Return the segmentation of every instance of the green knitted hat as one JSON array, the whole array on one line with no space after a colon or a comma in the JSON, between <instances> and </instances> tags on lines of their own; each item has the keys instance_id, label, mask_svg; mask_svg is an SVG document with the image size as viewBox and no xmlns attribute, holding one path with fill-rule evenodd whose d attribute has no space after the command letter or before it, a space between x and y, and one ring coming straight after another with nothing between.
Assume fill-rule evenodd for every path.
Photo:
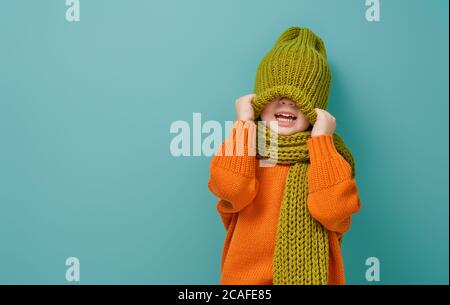
<instances>
[{"instance_id":1,"label":"green knitted hat","mask_svg":"<svg viewBox=\"0 0 450 305\"><path fill-rule=\"evenodd\" d=\"M252 102L256 118L260 116L261 112L266 105L275 100L282 98L287 98L295 102L297 106L305 115L313 125L316 120L316 113L314 108L326 109L331 81L331 73L326 58L326 52L323 40L310 30L306 28L291 27L282 33L273 47L265 56L260 63L257 71L254 92L256 95Z\"/></svg>"}]
</instances>

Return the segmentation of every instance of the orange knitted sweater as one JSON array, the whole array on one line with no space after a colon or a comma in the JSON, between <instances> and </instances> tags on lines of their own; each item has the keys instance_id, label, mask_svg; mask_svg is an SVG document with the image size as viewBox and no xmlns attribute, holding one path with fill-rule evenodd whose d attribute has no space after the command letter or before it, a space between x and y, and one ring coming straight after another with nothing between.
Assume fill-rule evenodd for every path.
<instances>
[{"instance_id":1,"label":"orange knitted sweater","mask_svg":"<svg viewBox=\"0 0 450 305\"><path fill-rule=\"evenodd\" d=\"M236 121L229 136L212 159L210 167L210 179L208 183L210 191L218 197L217 209L227 232L222 253L220 284L272 284L272 263L275 247L276 231L285 183L290 165L276 165L272 167L260 167L255 156L247 153L256 147L256 125L252 122ZM308 208L313 218L320 222L328 231L329 239L329 284L345 284L344 270L339 240L350 227L351 216L361 208L355 180L351 177L351 168L335 149L331 135L321 135L309 139L307 143L310 159L310 165L308 173ZM244 143L244 153L236 153L236 143ZM233 152L224 153L226 148L233 147Z\"/></svg>"}]
</instances>

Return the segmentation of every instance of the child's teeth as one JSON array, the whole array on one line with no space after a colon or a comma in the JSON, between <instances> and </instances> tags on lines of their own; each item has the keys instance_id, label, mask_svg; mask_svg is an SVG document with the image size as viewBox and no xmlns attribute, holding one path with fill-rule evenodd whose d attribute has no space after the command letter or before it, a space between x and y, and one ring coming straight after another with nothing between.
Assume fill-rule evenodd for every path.
<instances>
[{"instance_id":1,"label":"child's teeth","mask_svg":"<svg viewBox=\"0 0 450 305\"><path fill-rule=\"evenodd\" d=\"M294 116L290 115L281 114L277 114L276 116L277 120L284 121L292 121L296 118Z\"/></svg>"}]
</instances>

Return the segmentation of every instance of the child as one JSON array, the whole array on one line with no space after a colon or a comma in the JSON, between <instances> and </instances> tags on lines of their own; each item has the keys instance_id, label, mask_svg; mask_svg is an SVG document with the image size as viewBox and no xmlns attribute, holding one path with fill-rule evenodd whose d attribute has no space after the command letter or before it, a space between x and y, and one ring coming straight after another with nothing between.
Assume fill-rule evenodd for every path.
<instances>
[{"instance_id":1,"label":"child","mask_svg":"<svg viewBox=\"0 0 450 305\"><path fill-rule=\"evenodd\" d=\"M289 28L279 38L272 49L263 59L258 68L254 90L255 94L242 97L236 101L237 118L229 135L211 161L209 190L219 198L217 208L227 232L223 249L221 267L221 284L345 284L340 244L343 234L349 229L352 215L360 209L360 201L354 177L354 162L351 154L340 137L334 133L336 122L334 117L326 111L331 77L322 40L307 28ZM276 163L271 166L262 166L261 159L274 157L270 148L273 131L276 132ZM261 147L267 146L270 157L261 153ZM263 142L257 144L258 135L262 135ZM276 122L279 128L274 128L268 122ZM259 119L265 125L255 124Z\"/></svg>"}]
</instances>

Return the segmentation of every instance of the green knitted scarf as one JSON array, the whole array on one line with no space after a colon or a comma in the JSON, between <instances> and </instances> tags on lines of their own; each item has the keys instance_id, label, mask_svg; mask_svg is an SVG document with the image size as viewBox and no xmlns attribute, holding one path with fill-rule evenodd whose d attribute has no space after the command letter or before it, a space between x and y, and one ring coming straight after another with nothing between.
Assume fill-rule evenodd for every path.
<instances>
[{"instance_id":1,"label":"green knitted scarf","mask_svg":"<svg viewBox=\"0 0 450 305\"><path fill-rule=\"evenodd\" d=\"M328 285L328 261L329 255L328 232L319 222L312 218L307 207L308 189L307 175L309 164L309 155L306 141L312 136L310 130L302 132L289 136L278 136L262 125L258 123L258 158L279 164L291 165L287 176L277 229L275 251L273 261L273 284L294 285L308 284L313 285ZM352 155L342 139L335 133L332 139L337 150L351 166L354 174L354 163Z\"/></svg>"}]
</instances>

